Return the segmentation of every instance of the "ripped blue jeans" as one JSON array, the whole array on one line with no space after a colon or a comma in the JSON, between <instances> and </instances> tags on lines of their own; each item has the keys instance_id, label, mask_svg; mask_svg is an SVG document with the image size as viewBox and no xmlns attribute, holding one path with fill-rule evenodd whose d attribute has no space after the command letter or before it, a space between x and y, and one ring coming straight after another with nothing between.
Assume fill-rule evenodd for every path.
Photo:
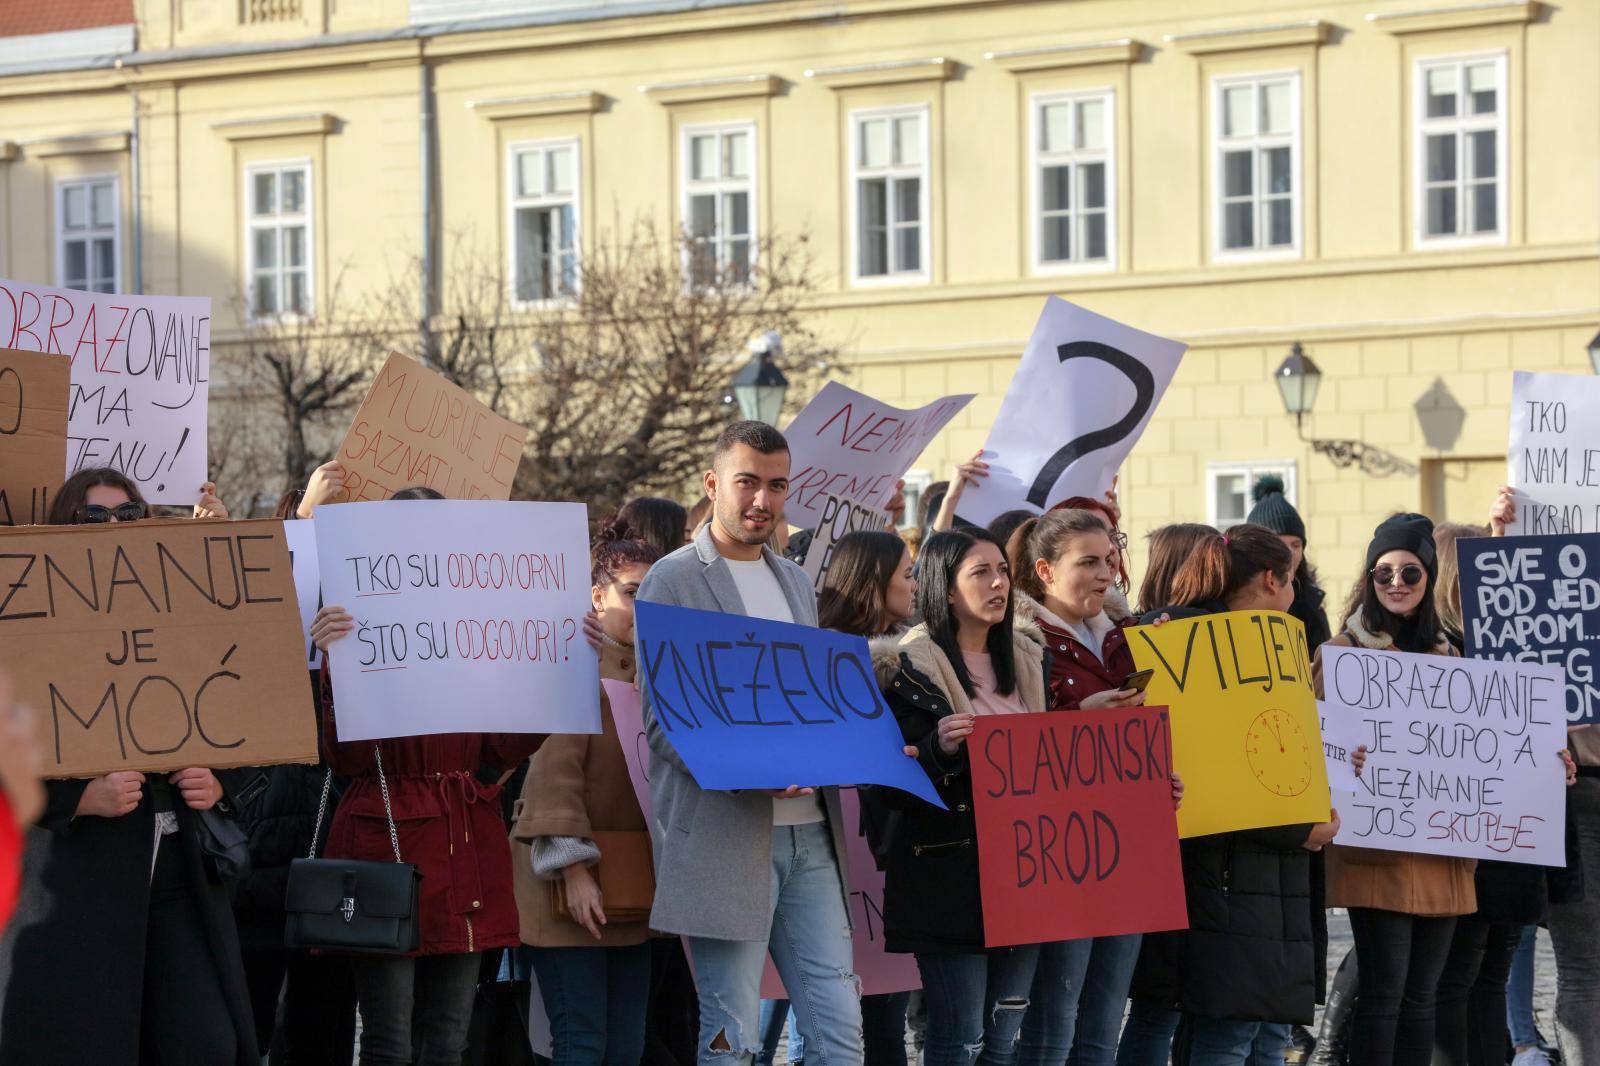
<instances>
[{"instance_id":1,"label":"ripped blue jeans","mask_svg":"<svg viewBox=\"0 0 1600 1066\"><path fill-rule=\"evenodd\" d=\"M1018 1041L1041 951L1037 944L969 954L916 954L916 958L922 978L927 1009L927 1026L924 1050L924 1066L1008 1066L1015 1061Z\"/></svg>"},{"instance_id":2,"label":"ripped blue jeans","mask_svg":"<svg viewBox=\"0 0 1600 1066\"><path fill-rule=\"evenodd\" d=\"M686 937L695 972L700 1004L698 1063L702 1066L750 1066L759 1045L760 982L768 950L789 994L793 1022L804 1038L807 1066L861 1066L863 1060L859 984L853 969L853 943L828 824L820 823L773 828L773 920L770 943Z\"/></svg>"}]
</instances>

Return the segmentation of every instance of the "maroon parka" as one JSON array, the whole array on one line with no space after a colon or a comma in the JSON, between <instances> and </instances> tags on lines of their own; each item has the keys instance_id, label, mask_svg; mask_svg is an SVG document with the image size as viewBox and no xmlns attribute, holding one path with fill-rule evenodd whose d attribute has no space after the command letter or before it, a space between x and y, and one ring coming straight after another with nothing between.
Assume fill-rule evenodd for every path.
<instances>
[{"instance_id":1,"label":"maroon parka","mask_svg":"<svg viewBox=\"0 0 1600 1066\"><path fill-rule=\"evenodd\" d=\"M1049 658L1049 710L1078 710L1082 700L1097 693L1120 688L1122 681L1136 669L1131 650L1126 639L1126 629L1137 622L1128 616L1111 623L1102 637L1102 653L1104 661L1083 645L1077 635L1062 629L1040 616L1037 605L1028 598L1019 594L1016 605L1018 624L1038 626Z\"/></svg>"},{"instance_id":2,"label":"maroon parka","mask_svg":"<svg viewBox=\"0 0 1600 1066\"><path fill-rule=\"evenodd\" d=\"M327 857L393 862L394 857L374 752L379 750L389 789L402 861L416 864L422 875L419 900L420 955L466 953L520 945L519 922L514 894L507 827L499 807L500 785L483 783L476 775L481 768L497 775L532 755L546 738L543 734L440 734L371 741L338 742L331 685L325 665L322 674L322 736L333 774L350 779L333 819L325 851Z\"/></svg>"}]
</instances>

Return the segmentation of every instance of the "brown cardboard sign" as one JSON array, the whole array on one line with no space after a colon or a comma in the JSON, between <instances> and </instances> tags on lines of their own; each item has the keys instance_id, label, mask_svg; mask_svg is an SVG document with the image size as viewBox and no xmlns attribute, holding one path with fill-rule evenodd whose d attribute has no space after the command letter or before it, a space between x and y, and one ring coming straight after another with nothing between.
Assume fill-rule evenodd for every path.
<instances>
[{"instance_id":1,"label":"brown cardboard sign","mask_svg":"<svg viewBox=\"0 0 1600 1066\"><path fill-rule=\"evenodd\" d=\"M66 475L71 362L67 357L0 347L0 525L11 526L44 523L50 502Z\"/></svg>"},{"instance_id":2,"label":"brown cardboard sign","mask_svg":"<svg viewBox=\"0 0 1600 1066\"><path fill-rule=\"evenodd\" d=\"M336 457L347 473L343 492L332 502L351 502L389 499L397 490L417 486L430 487L453 499L508 501L527 436L527 429L504 418L464 390L404 355L392 353L374 380Z\"/></svg>"},{"instance_id":3,"label":"brown cardboard sign","mask_svg":"<svg viewBox=\"0 0 1600 1066\"><path fill-rule=\"evenodd\" d=\"M11 675L17 700L38 709L45 777L87 777L117 770L153 771L317 761L317 723L307 688L300 622L290 561L281 522L276 520L224 521L179 519L0 531L0 665Z\"/></svg>"}]
</instances>

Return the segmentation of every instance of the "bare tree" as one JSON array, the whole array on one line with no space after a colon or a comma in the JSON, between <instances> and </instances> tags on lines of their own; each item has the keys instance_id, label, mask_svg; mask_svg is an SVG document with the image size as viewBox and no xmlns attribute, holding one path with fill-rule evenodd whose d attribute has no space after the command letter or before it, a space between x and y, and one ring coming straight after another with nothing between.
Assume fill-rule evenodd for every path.
<instances>
[{"instance_id":1,"label":"bare tree","mask_svg":"<svg viewBox=\"0 0 1600 1066\"><path fill-rule=\"evenodd\" d=\"M640 492L680 492L704 468L710 444L736 411L729 403L728 382L747 357L749 340L771 330L782 335L782 348L773 359L789 379L791 397L809 398L822 375L839 361L839 351L818 333L803 307L816 291L806 239L773 237L758 243L748 270L707 270L703 249L690 239L665 239L647 219L615 237L604 236L587 248L574 292L537 310L519 310L511 300L511 287L495 260L458 253L454 261L436 322L416 329L406 350L529 430L529 440L516 483L521 498L581 500L603 508ZM398 308L417 306L402 289L385 300L391 319ZM691 262L696 284L684 281Z\"/></svg>"}]
</instances>

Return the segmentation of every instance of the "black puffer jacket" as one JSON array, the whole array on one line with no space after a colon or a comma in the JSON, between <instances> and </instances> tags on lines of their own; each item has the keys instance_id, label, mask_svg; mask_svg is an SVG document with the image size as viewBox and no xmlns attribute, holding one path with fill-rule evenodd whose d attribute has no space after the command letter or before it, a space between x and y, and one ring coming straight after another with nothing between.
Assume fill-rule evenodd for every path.
<instances>
[{"instance_id":1,"label":"black puffer jacket","mask_svg":"<svg viewBox=\"0 0 1600 1066\"><path fill-rule=\"evenodd\" d=\"M1312 894L1313 854L1301 847L1313 826L1302 824L1183 839L1180 843L1190 926L1189 930L1146 935L1132 986L1132 996L1207 1017L1310 1024L1322 993L1326 940L1326 920ZM1165 613L1176 619L1216 613L1226 609L1216 604L1152 612L1142 620L1147 623Z\"/></svg>"},{"instance_id":2,"label":"black puffer jacket","mask_svg":"<svg viewBox=\"0 0 1600 1066\"><path fill-rule=\"evenodd\" d=\"M971 776L965 746L955 757L944 756L937 744L938 720L950 714L968 712L971 706L943 652L920 625L902 637L872 642L874 665L889 706L895 714L906 742L919 748L919 760L949 810L942 810L899 790L877 787L860 789L864 824L885 871L884 930L886 950L899 953L969 953L985 951ZM1018 626L1014 640L1019 695L1028 710L1045 711L1048 661L1036 627Z\"/></svg>"},{"instance_id":3,"label":"black puffer jacket","mask_svg":"<svg viewBox=\"0 0 1600 1066\"><path fill-rule=\"evenodd\" d=\"M250 769L237 798L236 819L249 837L251 871L238 889L233 905L242 947L247 951L267 951L283 949L285 926L285 895L290 861L308 856L326 767L319 765L285 764ZM337 787L331 791L323 832L324 842L338 799Z\"/></svg>"},{"instance_id":4,"label":"black puffer jacket","mask_svg":"<svg viewBox=\"0 0 1600 1066\"><path fill-rule=\"evenodd\" d=\"M1288 613L1303 624L1306 631L1308 650L1312 654L1332 636L1325 608L1326 593L1318 586L1308 581L1295 580L1295 596Z\"/></svg>"}]
</instances>

